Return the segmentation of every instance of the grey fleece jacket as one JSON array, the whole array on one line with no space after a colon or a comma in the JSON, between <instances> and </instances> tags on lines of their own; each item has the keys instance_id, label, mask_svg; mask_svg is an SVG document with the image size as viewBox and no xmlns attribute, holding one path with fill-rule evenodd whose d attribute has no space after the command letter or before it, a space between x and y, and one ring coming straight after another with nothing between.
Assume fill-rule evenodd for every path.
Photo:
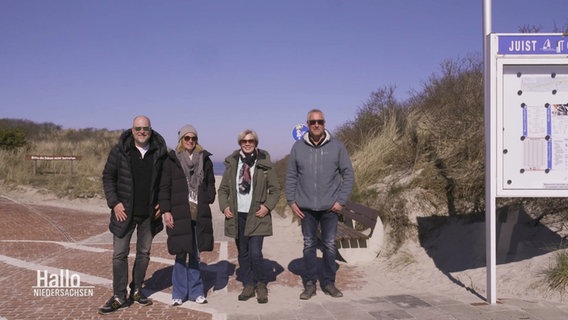
<instances>
[{"instance_id":1,"label":"grey fleece jacket","mask_svg":"<svg viewBox=\"0 0 568 320\"><path fill-rule=\"evenodd\" d=\"M301 209L317 211L329 210L335 202L345 205L350 196L354 182L354 174L348 152L345 147L339 140L332 138L330 133L326 130L325 140L317 146L311 143L307 133L293 145L289 156L286 177L285 192L288 204L296 203Z\"/></svg>"}]
</instances>

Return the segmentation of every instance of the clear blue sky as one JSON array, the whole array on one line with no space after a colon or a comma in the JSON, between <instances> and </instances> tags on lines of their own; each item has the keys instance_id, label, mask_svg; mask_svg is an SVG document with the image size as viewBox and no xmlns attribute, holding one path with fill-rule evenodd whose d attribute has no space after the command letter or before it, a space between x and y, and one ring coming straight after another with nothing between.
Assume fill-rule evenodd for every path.
<instances>
[{"instance_id":1,"label":"clear blue sky","mask_svg":"<svg viewBox=\"0 0 568 320\"><path fill-rule=\"evenodd\" d=\"M332 130L353 119L357 110L376 89L396 85L399 100L405 100L411 90L419 91L431 75L439 72L441 61L482 53L482 0L328 0L258 0L254 1L172 0L0 0L0 118L26 119L36 122L51 122L67 128L94 128L123 129L130 126L135 115L144 114L151 118L153 127L165 137L170 147L175 145L179 128L188 122L198 129L201 144L214 154L213 159L219 161L237 147L236 138L241 129L250 128L258 131L261 147L271 152L274 161L284 157L292 145L292 127L304 122L308 109L321 108L326 114L328 129ZM566 0L493 0L493 33L515 33L521 25L541 26L543 32L551 32L555 25L562 29L568 21Z\"/></svg>"}]
</instances>

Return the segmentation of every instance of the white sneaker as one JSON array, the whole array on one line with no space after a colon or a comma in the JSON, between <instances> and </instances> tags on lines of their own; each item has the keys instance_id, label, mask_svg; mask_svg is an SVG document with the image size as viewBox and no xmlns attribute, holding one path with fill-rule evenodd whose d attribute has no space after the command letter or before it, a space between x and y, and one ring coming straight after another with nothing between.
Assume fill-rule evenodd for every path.
<instances>
[{"instance_id":1,"label":"white sneaker","mask_svg":"<svg viewBox=\"0 0 568 320\"><path fill-rule=\"evenodd\" d=\"M195 300L195 302L199 304L203 304L207 303L207 301L205 297L203 296L198 296Z\"/></svg>"},{"instance_id":2,"label":"white sneaker","mask_svg":"<svg viewBox=\"0 0 568 320\"><path fill-rule=\"evenodd\" d=\"M183 299L173 299L172 301L172 305L175 306L179 306L183 303L182 300Z\"/></svg>"}]
</instances>

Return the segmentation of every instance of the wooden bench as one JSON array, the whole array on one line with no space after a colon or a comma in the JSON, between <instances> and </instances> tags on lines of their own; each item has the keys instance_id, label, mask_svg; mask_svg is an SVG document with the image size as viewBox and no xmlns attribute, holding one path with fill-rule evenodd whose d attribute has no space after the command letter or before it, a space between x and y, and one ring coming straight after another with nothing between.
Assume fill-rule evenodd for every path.
<instances>
[{"instance_id":1,"label":"wooden bench","mask_svg":"<svg viewBox=\"0 0 568 320\"><path fill-rule=\"evenodd\" d=\"M378 256L382 247L383 236L384 230L382 230L383 226L377 210L352 202L348 202L340 213L337 229L336 238L337 258L342 261L352 263L370 261Z\"/></svg>"},{"instance_id":2,"label":"wooden bench","mask_svg":"<svg viewBox=\"0 0 568 320\"><path fill-rule=\"evenodd\" d=\"M379 214L377 210L358 204L351 202L347 202L346 206L342 209L340 219L338 225L336 237L336 241L351 240L365 240L371 237L377 222ZM360 231L366 231L369 233L366 234Z\"/></svg>"},{"instance_id":3,"label":"wooden bench","mask_svg":"<svg viewBox=\"0 0 568 320\"><path fill-rule=\"evenodd\" d=\"M372 260L378 256L382 248L384 232L382 222L379 216L379 211L353 202L348 202L339 214L336 236L337 259L345 262L352 263L367 262ZM320 231L318 229L318 238L321 239Z\"/></svg>"}]
</instances>

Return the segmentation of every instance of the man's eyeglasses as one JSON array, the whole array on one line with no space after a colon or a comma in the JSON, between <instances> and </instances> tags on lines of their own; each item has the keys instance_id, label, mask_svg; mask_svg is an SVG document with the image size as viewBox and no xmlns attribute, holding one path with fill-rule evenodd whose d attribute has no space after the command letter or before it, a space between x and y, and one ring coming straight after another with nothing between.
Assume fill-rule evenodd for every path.
<instances>
[{"instance_id":1,"label":"man's eyeglasses","mask_svg":"<svg viewBox=\"0 0 568 320\"><path fill-rule=\"evenodd\" d=\"M316 125L314 124L323 125L325 124L325 120L321 119L317 120L308 120L308 124L311 125Z\"/></svg>"},{"instance_id":2,"label":"man's eyeglasses","mask_svg":"<svg viewBox=\"0 0 568 320\"><path fill-rule=\"evenodd\" d=\"M241 142L241 144L254 144L255 142L255 140L253 139L243 139L239 142Z\"/></svg>"},{"instance_id":3,"label":"man's eyeglasses","mask_svg":"<svg viewBox=\"0 0 568 320\"><path fill-rule=\"evenodd\" d=\"M142 131L140 130L146 131L150 131L151 127L147 126L140 127L138 126L133 128L135 129L133 130L138 131Z\"/></svg>"},{"instance_id":4,"label":"man's eyeglasses","mask_svg":"<svg viewBox=\"0 0 568 320\"><path fill-rule=\"evenodd\" d=\"M183 140L187 142L191 140L191 141L196 142L198 140L197 136L185 136L184 135Z\"/></svg>"}]
</instances>

